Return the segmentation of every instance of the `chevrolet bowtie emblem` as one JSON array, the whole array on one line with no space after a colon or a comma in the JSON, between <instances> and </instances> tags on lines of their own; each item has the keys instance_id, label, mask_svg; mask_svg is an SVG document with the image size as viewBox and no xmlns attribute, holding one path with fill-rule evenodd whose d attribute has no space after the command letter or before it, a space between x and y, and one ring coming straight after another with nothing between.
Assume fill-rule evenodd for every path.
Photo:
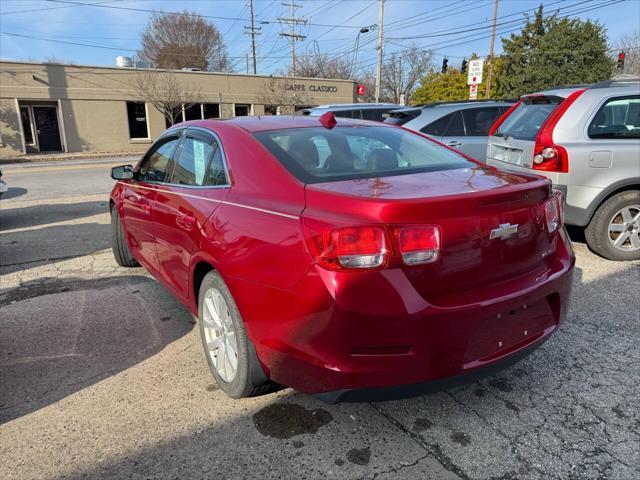
<instances>
[{"instance_id":1,"label":"chevrolet bowtie emblem","mask_svg":"<svg viewBox=\"0 0 640 480\"><path fill-rule=\"evenodd\" d=\"M499 238L504 240L510 237L518 231L518 225L513 225L509 223L500 224L498 228L491 230L490 239L494 239Z\"/></svg>"}]
</instances>

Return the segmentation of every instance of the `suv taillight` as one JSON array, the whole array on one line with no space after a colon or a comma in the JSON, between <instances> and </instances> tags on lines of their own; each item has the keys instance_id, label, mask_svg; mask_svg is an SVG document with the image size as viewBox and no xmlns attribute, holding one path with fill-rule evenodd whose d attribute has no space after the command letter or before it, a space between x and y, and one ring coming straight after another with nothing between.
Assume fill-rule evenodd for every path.
<instances>
[{"instance_id":1,"label":"suv taillight","mask_svg":"<svg viewBox=\"0 0 640 480\"><path fill-rule=\"evenodd\" d=\"M303 218L302 223L306 241L310 252L320 266L329 270L376 269L386 267L394 251L397 251L403 263L409 266L431 263L436 261L440 254L440 230L438 226L428 225L396 226L386 227L381 225L367 226L334 226L321 221ZM396 243L395 247L391 247L388 232L394 233L392 236Z\"/></svg>"},{"instance_id":2,"label":"suv taillight","mask_svg":"<svg viewBox=\"0 0 640 480\"><path fill-rule=\"evenodd\" d=\"M554 143L553 138L553 131L560 119L567 110L585 90L581 89L572 93L557 106L542 125L535 140L534 155L532 165L532 169L542 171L548 171L564 173L568 172L569 162L567 150L562 146Z\"/></svg>"}]
</instances>

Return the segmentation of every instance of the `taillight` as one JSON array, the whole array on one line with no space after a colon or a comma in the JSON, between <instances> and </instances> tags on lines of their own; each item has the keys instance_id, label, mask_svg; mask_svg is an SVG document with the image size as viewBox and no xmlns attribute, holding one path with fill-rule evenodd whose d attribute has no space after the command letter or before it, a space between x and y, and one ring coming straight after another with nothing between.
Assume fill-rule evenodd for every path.
<instances>
[{"instance_id":1,"label":"taillight","mask_svg":"<svg viewBox=\"0 0 640 480\"><path fill-rule=\"evenodd\" d=\"M553 140L553 131L560 119L567 110L585 90L581 89L572 93L557 106L542 125L535 140L534 153L532 169L543 171L550 171L564 173L568 172L569 161L567 151L563 146L555 144Z\"/></svg>"},{"instance_id":2,"label":"taillight","mask_svg":"<svg viewBox=\"0 0 640 480\"><path fill-rule=\"evenodd\" d=\"M395 231L398 244L398 249L404 263L408 265L413 265L424 264L434 262L438 259L440 251L440 231L437 226L427 225L422 226L410 226L397 228Z\"/></svg>"},{"instance_id":3,"label":"taillight","mask_svg":"<svg viewBox=\"0 0 640 480\"><path fill-rule=\"evenodd\" d=\"M309 219L303 219L306 238L310 251L319 265L330 270L377 268L383 266L386 259L387 251L384 228L376 226L365 226L334 228L330 225Z\"/></svg>"},{"instance_id":4,"label":"taillight","mask_svg":"<svg viewBox=\"0 0 640 480\"><path fill-rule=\"evenodd\" d=\"M554 190L551 198L545 202L544 207L547 230L550 234L554 232L563 224L562 211L562 196L561 192Z\"/></svg>"},{"instance_id":5,"label":"taillight","mask_svg":"<svg viewBox=\"0 0 640 480\"><path fill-rule=\"evenodd\" d=\"M409 266L426 264L434 262L440 257L441 237L439 226L429 225L395 226L344 226L338 227L321 221L303 218L302 222L306 240L310 252L320 267L331 270L370 269L384 268L396 251L403 263ZM393 248L386 233L391 233L396 244Z\"/></svg>"}]
</instances>

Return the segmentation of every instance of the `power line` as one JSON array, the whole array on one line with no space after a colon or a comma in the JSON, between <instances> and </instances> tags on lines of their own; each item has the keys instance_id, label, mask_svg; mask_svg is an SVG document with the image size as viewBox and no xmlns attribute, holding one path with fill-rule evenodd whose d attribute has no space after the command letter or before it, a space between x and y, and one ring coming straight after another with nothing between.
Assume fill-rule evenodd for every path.
<instances>
[{"instance_id":1,"label":"power line","mask_svg":"<svg viewBox=\"0 0 640 480\"><path fill-rule=\"evenodd\" d=\"M301 18L296 18L296 11L301 5L297 4L294 0L292 0L288 3L285 2L281 5L290 7L291 17L278 17L278 21L282 23L290 26L290 33L282 32L278 35L282 37L289 37L291 48L291 76L295 76L296 72L296 49L295 42L297 41L304 40L307 36L297 33L297 26L301 24L306 25L307 23L307 19Z\"/></svg>"}]
</instances>

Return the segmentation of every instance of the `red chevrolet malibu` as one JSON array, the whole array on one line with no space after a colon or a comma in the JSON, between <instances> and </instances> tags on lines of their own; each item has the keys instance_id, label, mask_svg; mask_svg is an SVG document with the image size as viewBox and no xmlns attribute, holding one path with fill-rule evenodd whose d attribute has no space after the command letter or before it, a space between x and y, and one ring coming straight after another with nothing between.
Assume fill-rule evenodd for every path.
<instances>
[{"instance_id":1,"label":"red chevrolet malibu","mask_svg":"<svg viewBox=\"0 0 640 480\"><path fill-rule=\"evenodd\" d=\"M265 392L277 385L292 387L330 402L389 399L421 394L475 379L516 362L541 345L558 327L567 309L575 259L561 219L560 198L545 178L496 170L414 132L388 125L335 118L329 113L319 117L243 117L224 121L206 120L178 124L162 134L136 167L116 167L111 174L117 181L111 195L112 241L116 261L123 266L143 265L197 317L207 362L220 388L234 399Z\"/></svg>"}]
</instances>

